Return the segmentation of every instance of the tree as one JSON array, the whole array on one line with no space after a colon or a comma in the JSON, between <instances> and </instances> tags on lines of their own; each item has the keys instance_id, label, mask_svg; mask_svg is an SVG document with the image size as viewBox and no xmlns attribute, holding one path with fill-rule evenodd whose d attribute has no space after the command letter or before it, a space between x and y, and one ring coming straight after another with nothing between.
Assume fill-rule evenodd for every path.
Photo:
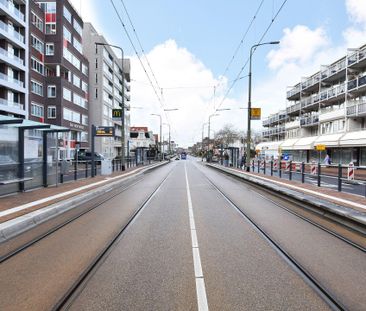
<instances>
[{"instance_id":1,"label":"tree","mask_svg":"<svg viewBox=\"0 0 366 311\"><path fill-rule=\"evenodd\" d=\"M221 145L221 144L225 147L229 146L241 138L238 130L234 128L235 127L231 124L225 124L223 128L216 133L215 138L215 143Z\"/></svg>"}]
</instances>

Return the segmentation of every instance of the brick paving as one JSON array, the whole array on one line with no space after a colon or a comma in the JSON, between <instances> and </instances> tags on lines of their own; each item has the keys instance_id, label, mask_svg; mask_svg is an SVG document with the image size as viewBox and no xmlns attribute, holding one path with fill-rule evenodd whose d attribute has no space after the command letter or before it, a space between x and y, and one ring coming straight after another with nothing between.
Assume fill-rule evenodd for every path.
<instances>
[{"instance_id":1,"label":"brick paving","mask_svg":"<svg viewBox=\"0 0 366 311\"><path fill-rule=\"evenodd\" d=\"M40 188L23 192L19 192L11 195L0 197L0 212L29 203L43 199L88 185L99 182L100 181L107 180L112 177L121 176L141 168L143 167L141 166L130 168L125 171L115 171L112 175L104 176L99 175L93 178L89 178L60 184L57 186L52 186L45 188ZM10 220L36 210L59 202L64 200L95 189L98 185L94 186L56 199L45 202L18 212L13 213L6 216L0 217L0 223Z\"/></svg>"}]
</instances>

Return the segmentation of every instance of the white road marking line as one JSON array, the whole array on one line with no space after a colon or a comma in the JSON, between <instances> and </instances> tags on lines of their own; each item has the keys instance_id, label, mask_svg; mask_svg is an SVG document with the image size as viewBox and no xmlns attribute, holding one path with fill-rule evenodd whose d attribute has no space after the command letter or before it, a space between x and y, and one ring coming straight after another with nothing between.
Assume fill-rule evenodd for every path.
<instances>
[{"instance_id":1,"label":"white road marking line","mask_svg":"<svg viewBox=\"0 0 366 311\"><path fill-rule=\"evenodd\" d=\"M192 251L194 268L195 274L196 288L198 311L209 311L208 306L207 297L201 263L197 237L195 225L193 209L189 184L186 166L185 163L185 173L187 193L188 205L190 225L191 238L192 242Z\"/></svg>"}]
</instances>

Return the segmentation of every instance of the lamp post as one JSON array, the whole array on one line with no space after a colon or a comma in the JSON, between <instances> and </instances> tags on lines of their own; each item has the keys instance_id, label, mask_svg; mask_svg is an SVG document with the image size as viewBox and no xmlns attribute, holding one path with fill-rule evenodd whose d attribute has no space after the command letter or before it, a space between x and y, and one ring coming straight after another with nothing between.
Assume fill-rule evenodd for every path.
<instances>
[{"instance_id":1,"label":"lamp post","mask_svg":"<svg viewBox=\"0 0 366 311\"><path fill-rule=\"evenodd\" d=\"M125 89L124 85L124 81L125 77L123 65L124 61L124 52L122 48L118 46L105 43L101 43L97 42L94 44L97 46L107 46L115 48L120 50L122 58L121 57L122 79L122 104L121 109L122 107L121 122L121 163L122 171L125 171L125 101L124 103L125 98L125 94L124 89Z\"/></svg>"},{"instance_id":2,"label":"lamp post","mask_svg":"<svg viewBox=\"0 0 366 311\"><path fill-rule=\"evenodd\" d=\"M209 159L210 143L210 126L211 118L215 116L219 116L219 114L213 113L215 114L211 114L208 119L208 144L207 159L209 163Z\"/></svg>"},{"instance_id":3,"label":"lamp post","mask_svg":"<svg viewBox=\"0 0 366 311\"><path fill-rule=\"evenodd\" d=\"M203 144L204 138L204 129L205 125L209 124L208 123L204 123L202 126L202 134L201 149L202 157L201 159L203 163L203 154L204 148Z\"/></svg>"},{"instance_id":4,"label":"lamp post","mask_svg":"<svg viewBox=\"0 0 366 311\"><path fill-rule=\"evenodd\" d=\"M160 154L159 159L161 162L162 158L162 116L158 114L152 114L150 115L157 116L160 118Z\"/></svg>"},{"instance_id":5,"label":"lamp post","mask_svg":"<svg viewBox=\"0 0 366 311\"><path fill-rule=\"evenodd\" d=\"M278 41L270 41L272 42L267 42L253 45L250 50L249 72L248 76L249 80L248 93L248 117L247 138L247 149L246 147L247 162L248 164L246 168L247 172L251 171L250 170L250 148L251 128L251 90L252 70L252 61L253 49L263 45L272 45L281 43Z\"/></svg>"},{"instance_id":6,"label":"lamp post","mask_svg":"<svg viewBox=\"0 0 366 311\"><path fill-rule=\"evenodd\" d=\"M169 139L168 137L169 141L168 143L169 149L169 156L171 153L171 128L169 123L163 123L163 125L167 125L169 129Z\"/></svg>"}]
</instances>

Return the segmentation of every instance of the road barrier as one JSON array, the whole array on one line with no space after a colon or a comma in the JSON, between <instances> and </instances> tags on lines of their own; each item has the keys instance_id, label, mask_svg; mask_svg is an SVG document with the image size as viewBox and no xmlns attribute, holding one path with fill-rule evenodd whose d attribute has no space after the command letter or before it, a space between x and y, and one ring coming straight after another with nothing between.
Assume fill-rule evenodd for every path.
<instances>
[{"instance_id":1,"label":"road barrier","mask_svg":"<svg viewBox=\"0 0 366 311\"><path fill-rule=\"evenodd\" d=\"M355 178L355 174L354 165L353 163L349 163L348 169L347 172L347 178L348 180L352 180L352 182Z\"/></svg>"}]
</instances>

